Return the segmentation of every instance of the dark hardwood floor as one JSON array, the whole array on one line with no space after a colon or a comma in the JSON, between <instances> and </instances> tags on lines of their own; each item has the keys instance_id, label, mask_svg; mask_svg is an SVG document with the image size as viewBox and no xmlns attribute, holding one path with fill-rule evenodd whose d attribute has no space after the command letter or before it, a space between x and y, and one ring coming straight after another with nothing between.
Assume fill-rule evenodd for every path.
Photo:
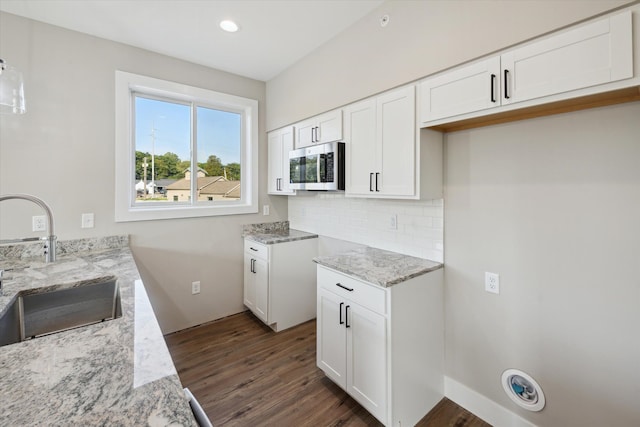
<instances>
[{"instance_id":1,"label":"dark hardwood floor","mask_svg":"<svg viewBox=\"0 0 640 427\"><path fill-rule=\"evenodd\" d=\"M315 365L316 323L311 321L276 334L252 315L246 312L204 325L167 335L165 339L184 387L188 387L203 407L214 426L381 426L381 424L341 389L327 378ZM490 425L446 398L419 422L417 426L485 427Z\"/></svg>"}]
</instances>

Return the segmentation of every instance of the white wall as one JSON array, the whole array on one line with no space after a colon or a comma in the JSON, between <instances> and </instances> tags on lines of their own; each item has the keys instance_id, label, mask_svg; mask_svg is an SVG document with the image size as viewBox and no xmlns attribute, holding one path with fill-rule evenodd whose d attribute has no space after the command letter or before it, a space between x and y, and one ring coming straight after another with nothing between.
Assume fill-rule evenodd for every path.
<instances>
[{"instance_id":1,"label":"white wall","mask_svg":"<svg viewBox=\"0 0 640 427\"><path fill-rule=\"evenodd\" d=\"M640 289L638 270L640 263L640 145L638 121L640 106L634 103L472 130L446 135L446 157L444 213L444 238L446 322L446 375L454 382L541 426L568 426L640 425L640 408L637 404L640 390L640 346L638 336ZM302 61L267 83L268 129L276 128L390 88L628 3L619 1L427 1L390 1ZM500 385L500 374L505 368L524 368L540 382L546 393L547 407L536 415L520 409L505 396ZM325 229L330 215L324 208L317 216L312 208L337 205L339 213L356 219L348 200L315 198L289 199L291 225L310 227L317 219ZM483 292L483 271L500 273L502 293L498 296ZM364 208L376 214L405 208L405 202L370 201ZM391 18L389 26L382 30L376 22L385 11ZM375 245L387 244L373 222L373 240Z\"/></svg>"},{"instance_id":2,"label":"white wall","mask_svg":"<svg viewBox=\"0 0 640 427\"><path fill-rule=\"evenodd\" d=\"M638 330L640 313L640 102L633 103L447 134L446 141L445 233L446 375L542 426L607 426L640 425L640 342ZM516 367L534 376L546 393L547 405L543 412L531 414L513 405L502 391L499 378L503 370ZM483 283L485 271L500 273L500 295L485 293Z\"/></svg>"},{"instance_id":3,"label":"white wall","mask_svg":"<svg viewBox=\"0 0 640 427\"><path fill-rule=\"evenodd\" d=\"M242 302L242 224L281 220L287 217L286 199L266 196L265 83L245 78L4 13L0 13L0 52L3 58L24 73L28 113L22 116L0 115L0 193L24 192L39 196L51 205L56 221L56 233L61 240L76 238L130 233L133 252L161 326L165 333L205 322L244 310ZM260 206L271 203L271 216L243 215L122 223L114 223L114 110L114 89L115 69L174 81L259 100L260 113ZM11 201L0 204L0 239L35 235L31 231L31 215L40 213L25 203ZM85 212L95 212L95 229L80 229L80 217ZM193 297L190 291L191 281L201 280L202 294Z\"/></svg>"}]
</instances>

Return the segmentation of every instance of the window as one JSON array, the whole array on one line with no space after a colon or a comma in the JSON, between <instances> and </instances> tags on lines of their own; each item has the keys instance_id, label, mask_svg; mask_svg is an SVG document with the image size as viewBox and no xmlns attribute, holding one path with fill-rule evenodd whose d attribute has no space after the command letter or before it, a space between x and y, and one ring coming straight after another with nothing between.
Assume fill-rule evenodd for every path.
<instances>
[{"instance_id":1,"label":"window","mask_svg":"<svg viewBox=\"0 0 640 427\"><path fill-rule=\"evenodd\" d=\"M258 179L258 103L254 100L124 72L116 71L116 221L127 221L251 213L258 213Z\"/></svg>"}]
</instances>

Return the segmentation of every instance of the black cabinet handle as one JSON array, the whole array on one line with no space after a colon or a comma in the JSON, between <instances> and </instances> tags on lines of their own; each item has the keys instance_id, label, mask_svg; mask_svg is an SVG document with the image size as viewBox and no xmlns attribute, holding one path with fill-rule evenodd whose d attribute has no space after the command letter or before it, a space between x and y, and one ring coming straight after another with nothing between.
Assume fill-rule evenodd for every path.
<instances>
[{"instance_id":1,"label":"black cabinet handle","mask_svg":"<svg viewBox=\"0 0 640 427\"><path fill-rule=\"evenodd\" d=\"M252 273L256 273L255 268L255 261L256 261L255 259L251 259L250 270Z\"/></svg>"},{"instance_id":2,"label":"black cabinet handle","mask_svg":"<svg viewBox=\"0 0 640 427\"><path fill-rule=\"evenodd\" d=\"M341 302L340 305L339 312L340 310L339 317L339 324L341 325L345 323L343 320L342 315L342 311L344 304L344 302Z\"/></svg>"},{"instance_id":3,"label":"black cabinet handle","mask_svg":"<svg viewBox=\"0 0 640 427\"><path fill-rule=\"evenodd\" d=\"M510 98L508 94L508 80L509 70L505 69L504 72L504 95L505 99L509 99Z\"/></svg>"},{"instance_id":4,"label":"black cabinet handle","mask_svg":"<svg viewBox=\"0 0 640 427\"><path fill-rule=\"evenodd\" d=\"M352 326L349 323L349 310L350 306L348 304L345 309L346 328L350 328Z\"/></svg>"},{"instance_id":5,"label":"black cabinet handle","mask_svg":"<svg viewBox=\"0 0 640 427\"><path fill-rule=\"evenodd\" d=\"M343 285L340 283L336 283L336 286L340 287L350 292L351 292L355 289L347 287Z\"/></svg>"},{"instance_id":6,"label":"black cabinet handle","mask_svg":"<svg viewBox=\"0 0 640 427\"><path fill-rule=\"evenodd\" d=\"M491 102L495 103L496 102L495 93L495 84L496 76L495 74L491 74L491 91L490 96Z\"/></svg>"},{"instance_id":7,"label":"black cabinet handle","mask_svg":"<svg viewBox=\"0 0 640 427\"><path fill-rule=\"evenodd\" d=\"M371 192L375 191L373 189L373 173L370 173L370 190Z\"/></svg>"},{"instance_id":8,"label":"black cabinet handle","mask_svg":"<svg viewBox=\"0 0 640 427\"><path fill-rule=\"evenodd\" d=\"M319 127L314 128L316 129L316 133L315 136L316 138L316 142L320 142L319 133Z\"/></svg>"},{"instance_id":9,"label":"black cabinet handle","mask_svg":"<svg viewBox=\"0 0 640 427\"><path fill-rule=\"evenodd\" d=\"M376 190L374 191L378 192L380 191L379 189L378 180L380 173L375 173L375 188Z\"/></svg>"}]
</instances>

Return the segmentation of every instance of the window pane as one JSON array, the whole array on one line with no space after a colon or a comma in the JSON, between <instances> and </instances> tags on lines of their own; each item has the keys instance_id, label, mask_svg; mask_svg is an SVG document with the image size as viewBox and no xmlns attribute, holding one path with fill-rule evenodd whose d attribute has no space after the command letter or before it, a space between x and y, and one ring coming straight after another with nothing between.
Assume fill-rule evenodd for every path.
<instances>
[{"instance_id":1,"label":"window pane","mask_svg":"<svg viewBox=\"0 0 640 427\"><path fill-rule=\"evenodd\" d=\"M196 109L197 113L197 160L199 168L198 191L197 201L210 201L208 202L240 200L241 194L241 151L242 125L241 114L199 106Z\"/></svg>"},{"instance_id":2,"label":"window pane","mask_svg":"<svg viewBox=\"0 0 640 427\"><path fill-rule=\"evenodd\" d=\"M161 202L188 202L190 198L190 187L189 174L190 170L191 110L189 105L143 97L136 94L135 99L135 152L136 156L135 167L135 175L136 203Z\"/></svg>"}]
</instances>

